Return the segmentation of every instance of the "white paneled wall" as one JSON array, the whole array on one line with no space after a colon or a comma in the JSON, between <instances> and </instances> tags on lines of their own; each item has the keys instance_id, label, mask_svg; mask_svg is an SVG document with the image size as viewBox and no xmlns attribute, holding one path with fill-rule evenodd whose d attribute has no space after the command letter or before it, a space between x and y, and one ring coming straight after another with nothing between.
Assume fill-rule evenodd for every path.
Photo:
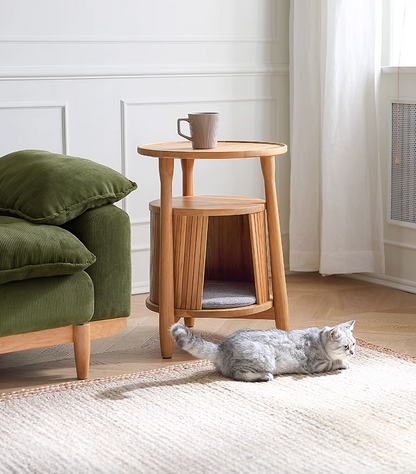
<instances>
[{"instance_id":1,"label":"white paneled wall","mask_svg":"<svg viewBox=\"0 0 416 474\"><path fill-rule=\"evenodd\" d=\"M0 141L0 156L7 152L22 149L42 147L47 142L49 145L49 150L58 153L66 153L67 147L67 104L63 102L40 102L8 102L0 103L0 135L2 138Z\"/></svg>"},{"instance_id":2,"label":"white paneled wall","mask_svg":"<svg viewBox=\"0 0 416 474\"><path fill-rule=\"evenodd\" d=\"M159 197L157 159L138 155L136 149L142 143L177 140L176 119L194 111L217 111L221 113L220 140L267 140L289 143L288 21L290 0L212 0L208 2L157 0L149 2L133 0L36 0L2 0L0 22L0 156L17 149L36 148L86 157L116 169L138 183L139 188L122 203L132 220L133 292L148 292L149 254L149 201ZM263 189L260 167L257 159L195 163L195 194L236 194L262 197ZM289 176L289 154L277 158L277 179L284 245L288 246ZM174 178L174 194L181 194L179 165Z\"/></svg>"}]
</instances>

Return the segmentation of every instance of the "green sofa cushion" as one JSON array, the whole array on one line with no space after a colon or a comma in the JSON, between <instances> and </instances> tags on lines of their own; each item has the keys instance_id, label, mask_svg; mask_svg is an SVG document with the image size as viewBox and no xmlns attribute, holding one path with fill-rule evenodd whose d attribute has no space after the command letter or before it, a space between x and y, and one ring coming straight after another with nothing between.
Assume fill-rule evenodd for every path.
<instances>
[{"instance_id":1,"label":"green sofa cushion","mask_svg":"<svg viewBox=\"0 0 416 474\"><path fill-rule=\"evenodd\" d=\"M137 187L136 183L129 180L115 170L87 159L80 158L38 150L23 150L6 155L0 159L0 211L20 216L31 222L36 223L60 225L78 216L88 209L97 207L118 201L126 196Z\"/></svg>"},{"instance_id":2,"label":"green sofa cushion","mask_svg":"<svg viewBox=\"0 0 416 474\"><path fill-rule=\"evenodd\" d=\"M0 337L57 328L77 324L82 324L90 321L94 308L94 287L91 279L86 272L79 272L72 275L64 275L30 280L9 282L0 286Z\"/></svg>"},{"instance_id":3,"label":"green sofa cushion","mask_svg":"<svg viewBox=\"0 0 416 474\"><path fill-rule=\"evenodd\" d=\"M23 280L33 278L72 274L83 270L95 262L96 258L84 245L79 239L68 231L60 227L34 224L22 219L8 216L0 216L0 284L18 280Z\"/></svg>"}]
</instances>

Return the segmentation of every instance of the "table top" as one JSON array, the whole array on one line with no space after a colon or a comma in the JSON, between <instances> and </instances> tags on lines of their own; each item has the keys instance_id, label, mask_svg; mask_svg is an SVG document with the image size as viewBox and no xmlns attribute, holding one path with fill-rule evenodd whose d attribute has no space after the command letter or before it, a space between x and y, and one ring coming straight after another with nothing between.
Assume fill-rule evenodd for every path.
<instances>
[{"instance_id":1,"label":"table top","mask_svg":"<svg viewBox=\"0 0 416 474\"><path fill-rule=\"evenodd\" d=\"M269 142L222 141L218 141L217 147L210 149L193 149L190 141L182 141L178 142L173 142L146 144L138 146L137 150L139 154L149 156L162 158L199 159L217 159L240 158L247 158L267 156L272 156L287 153L287 147L285 144Z\"/></svg>"}]
</instances>

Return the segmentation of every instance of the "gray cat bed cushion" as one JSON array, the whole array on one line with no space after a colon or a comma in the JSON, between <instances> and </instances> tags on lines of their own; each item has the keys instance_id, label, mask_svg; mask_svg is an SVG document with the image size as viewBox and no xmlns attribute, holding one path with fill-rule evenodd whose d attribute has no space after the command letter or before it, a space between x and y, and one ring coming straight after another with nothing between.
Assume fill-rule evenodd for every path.
<instances>
[{"instance_id":1,"label":"gray cat bed cushion","mask_svg":"<svg viewBox=\"0 0 416 474\"><path fill-rule=\"evenodd\" d=\"M256 304L256 300L255 287L254 283L248 282L222 281L216 281L206 280L204 285L202 305L202 309L221 309L242 307Z\"/></svg>"}]
</instances>

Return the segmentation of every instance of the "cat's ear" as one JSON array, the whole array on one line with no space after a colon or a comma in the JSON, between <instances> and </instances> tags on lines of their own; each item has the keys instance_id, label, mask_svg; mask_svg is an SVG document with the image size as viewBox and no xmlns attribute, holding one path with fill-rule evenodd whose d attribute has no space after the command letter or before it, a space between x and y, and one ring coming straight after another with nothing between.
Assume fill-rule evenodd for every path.
<instances>
[{"instance_id":1,"label":"cat's ear","mask_svg":"<svg viewBox=\"0 0 416 474\"><path fill-rule=\"evenodd\" d=\"M331 328L329 332L329 338L334 341L335 340L337 339L339 332L339 328L340 327L336 326L332 328Z\"/></svg>"},{"instance_id":2,"label":"cat's ear","mask_svg":"<svg viewBox=\"0 0 416 474\"><path fill-rule=\"evenodd\" d=\"M352 331L354 327L356 321L355 319L350 321L349 321L343 324L344 326Z\"/></svg>"}]
</instances>

